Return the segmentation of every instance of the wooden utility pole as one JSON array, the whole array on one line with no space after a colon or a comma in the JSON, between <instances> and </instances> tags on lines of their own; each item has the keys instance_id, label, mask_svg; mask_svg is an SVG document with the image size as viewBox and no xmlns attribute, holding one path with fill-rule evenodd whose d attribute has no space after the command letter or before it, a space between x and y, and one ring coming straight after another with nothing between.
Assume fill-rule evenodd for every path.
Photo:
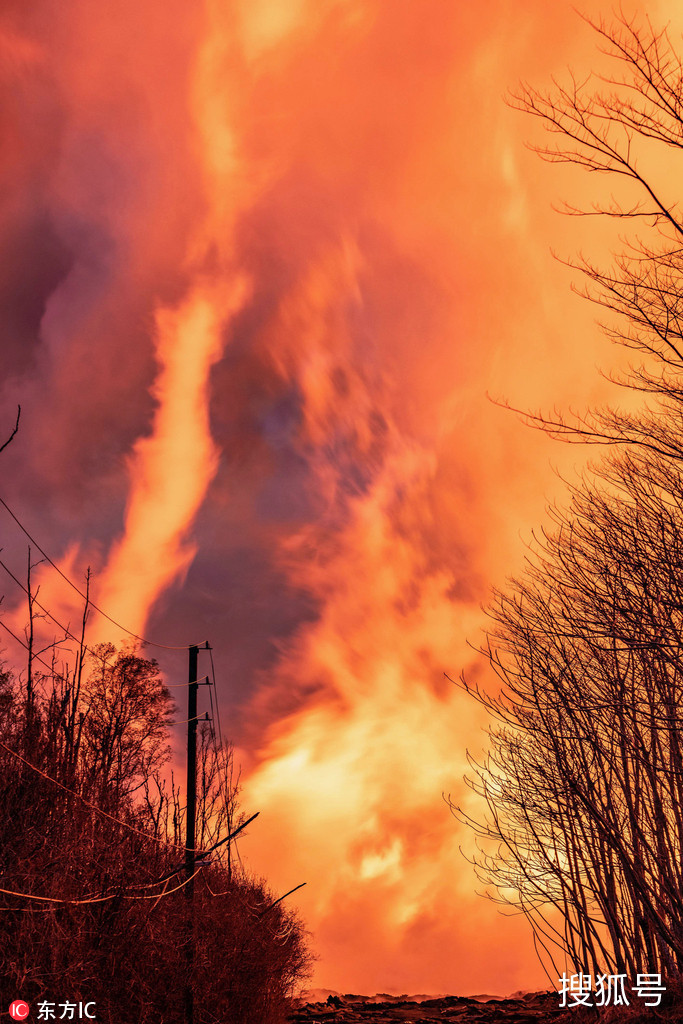
<instances>
[{"instance_id":1,"label":"wooden utility pole","mask_svg":"<svg viewBox=\"0 0 683 1024\"><path fill-rule=\"evenodd\" d=\"M198 646L191 646L189 650L188 695L187 771L186 847L186 878L190 879L195 869L196 774L197 711L197 696L199 682L197 678L198 666ZM186 886L186 893L192 898L194 887L193 882L189 881Z\"/></svg>"},{"instance_id":2,"label":"wooden utility pole","mask_svg":"<svg viewBox=\"0 0 683 1024\"><path fill-rule=\"evenodd\" d=\"M190 646L189 650L188 693L187 775L186 838L185 866L186 874L186 884L185 888L188 910L187 933L187 980L185 990L185 1024L194 1024L194 993L193 982L194 960L194 883L196 836L196 757L198 670L198 646Z\"/></svg>"}]
</instances>

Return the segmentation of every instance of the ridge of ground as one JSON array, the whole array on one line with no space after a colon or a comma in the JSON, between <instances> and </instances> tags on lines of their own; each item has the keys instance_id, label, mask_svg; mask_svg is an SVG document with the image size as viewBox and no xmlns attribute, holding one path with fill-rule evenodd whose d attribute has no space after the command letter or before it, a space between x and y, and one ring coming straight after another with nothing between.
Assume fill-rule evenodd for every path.
<instances>
[{"instance_id":1,"label":"ridge of ground","mask_svg":"<svg viewBox=\"0 0 683 1024\"><path fill-rule=\"evenodd\" d=\"M395 1024L400 1021L415 1024L427 1024L436 1020L461 1024L529 1024L577 1021L576 1014L560 1007L560 998L556 992L536 992L507 998L446 996L434 997L387 997L384 1002L381 996L370 997L355 995L329 995L326 1001L304 1003L294 1010L290 1018L291 1024L314 1024L318 1022L336 1022L350 1024Z\"/></svg>"}]
</instances>

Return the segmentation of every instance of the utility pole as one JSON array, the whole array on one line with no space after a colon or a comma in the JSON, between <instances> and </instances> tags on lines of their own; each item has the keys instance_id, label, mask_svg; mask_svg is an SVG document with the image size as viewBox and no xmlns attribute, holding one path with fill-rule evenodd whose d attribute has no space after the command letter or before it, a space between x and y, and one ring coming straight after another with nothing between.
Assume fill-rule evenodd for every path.
<instances>
[{"instance_id":1,"label":"utility pole","mask_svg":"<svg viewBox=\"0 0 683 1024\"><path fill-rule=\"evenodd\" d=\"M185 1024L194 1024L194 994L193 981L194 959L194 885L196 833L196 747L197 725L198 661L198 646L189 647L188 692L187 776L186 837L185 870L186 874L186 884L185 888L188 912L187 931L187 980L185 990Z\"/></svg>"},{"instance_id":2,"label":"utility pole","mask_svg":"<svg viewBox=\"0 0 683 1024\"><path fill-rule=\"evenodd\" d=\"M188 692L187 774L186 847L186 878L191 878L195 869L196 772L197 705L197 698L199 681L197 677L198 669L198 646L190 646L189 651ZM193 882L189 881L186 886L186 892L191 900L194 888Z\"/></svg>"}]
</instances>

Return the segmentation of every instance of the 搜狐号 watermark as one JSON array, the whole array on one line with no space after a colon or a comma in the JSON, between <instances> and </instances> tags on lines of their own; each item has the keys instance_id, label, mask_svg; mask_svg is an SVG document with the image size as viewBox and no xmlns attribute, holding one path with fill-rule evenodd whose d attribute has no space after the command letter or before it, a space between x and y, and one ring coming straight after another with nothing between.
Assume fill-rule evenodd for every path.
<instances>
[{"instance_id":1,"label":"\u641c\u72d0\u53f7 watermark","mask_svg":"<svg viewBox=\"0 0 683 1024\"><path fill-rule=\"evenodd\" d=\"M662 995L666 990L662 983L661 974L637 974L636 984L632 986L628 983L626 974L606 975L596 976L594 989L592 975L588 974L563 975L559 980L560 986L558 993L562 998L560 1008L580 1007L627 1006L631 1005L626 991L633 993L649 1007L660 1006Z\"/></svg>"}]
</instances>

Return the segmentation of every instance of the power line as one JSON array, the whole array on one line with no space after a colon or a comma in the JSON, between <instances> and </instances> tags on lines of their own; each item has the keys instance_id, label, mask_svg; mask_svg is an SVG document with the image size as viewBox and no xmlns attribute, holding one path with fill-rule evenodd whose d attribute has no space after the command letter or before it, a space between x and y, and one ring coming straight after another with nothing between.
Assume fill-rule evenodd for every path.
<instances>
[{"instance_id":1,"label":"power line","mask_svg":"<svg viewBox=\"0 0 683 1024\"><path fill-rule=\"evenodd\" d=\"M218 726L218 743L213 721L214 715L214 709L210 686L209 692L212 710L211 729L213 738L214 748L219 769L219 792L222 798L229 827L231 823L230 806L231 799L227 791L228 781L221 770L219 750L223 752L223 741L220 716L219 701L217 690L215 668L213 657L213 648L208 646L210 658L212 682L215 699L215 716ZM241 865L241 858L236 844L235 851ZM227 771L227 759L225 765Z\"/></svg>"},{"instance_id":2,"label":"power line","mask_svg":"<svg viewBox=\"0 0 683 1024\"><path fill-rule=\"evenodd\" d=\"M8 747L4 742L0 740L0 746L9 754L19 760L33 771L45 779L81 801L86 807L143 838L166 848L170 847L187 853L187 847L172 842L168 839L160 839L143 832L126 822L112 815L86 800L81 794L52 778L17 752ZM196 849L192 851L199 857L205 857L220 846L229 841L245 828L258 816L259 812L257 812L227 836L217 842L206 851ZM173 871L169 877L177 872Z\"/></svg>"},{"instance_id":3,"label":"power line","mask_svg":"<svg viewBox=\"0 0 683 1024\"><path fill-rule=\"evenodd\" d=\"M31 652L28 644L24 641L0 618L0 627L4 628L26 651ZM48 664L40 655L32 654L32 660L40 662L52 675L55 671L54 666ZM84 645L83 650L88 652L101 660L104 665L109 659L100 655L96 652ZM164 688L188 687L188 683L169 684L163 683ZM170 722L169 725L187 724L185 722ZM64 629L57 620L53 619L57 625ZM207 719L197 719L200 720L209 720ZM79 644L81 642L76 640ZM208 678L206 677L208 683Z\"/></svg>"},{"instance_id":4,"label":"power line","mask_svg":"<svg viewBox=\"0 0 683 1024\"><path fill-rule=\"evenodd\" d=\"M0 617L0 626L6 630L26 651L30 652L29 646L15 633L7 626ZM37 654L31 654L32 660L39 661L42 665L48 669L51 674L54 674L55 670L54 666L48 665L48 663ZM88 651L96 657L100 658L105 665L107 659L88 648L84 646L84 651ZM203 716L198 716L194 721L212 721L208 716L208 712ZM180 722L175 721L167 722L170 727L188 723L188 719ZM167 684L163 684L167 689L168 686L175 687L181 686L185 687L189 685L188 683L176 684ZM68 792L74 792L70 790ZM75 793L73 795L79 795Z\"/></svg>"},{"instance_id":5,"label":"power line","mask_svg":"<svg viewBox=\"0 0 683 1024\"><path fill-rule=\"evenodd\" d=\"M119 898L131 900L155 900L155 907L162 898L188 886L192 887L193 881L204 865L211 851L234 839L257 815L242 823L234 832L230 829L228 836L214 844L209 851L198 851L193 848L196 840L192 838L192 848L173 843L168 838L161 839L140 830L86 800L81 794L53 778L0 740L0 748L44 779L79 800L83 806L140 837L164 847L182 850L191 858L194 867L194 854L199 853L203 859L199 866L178 885L161 893L137 894L116 891L77 899L68 899L36 895L18 891L0 888L0 894L20 899L51 904L48 908L22 908L0 907L11 912L49 912L61 905L89 905L106 902ZM207 641L206 646L210 653L211 661L212 685L206 676L203 681L208 685L212 712L211 718L207 712L202 720L208 721L219 771L219 789L230 826L229 800L223 791L227 781L221 768L220 756L223 744L217 688L212 650ZM119 628L141 642L170 650L182 650L187 648L156 644L128 630L90 601L89 594L83 594L53 561L23 526L4 500L0 496L0 501L25 534L57 572L86 601L86 608L92 607ZM10 577L28 596L30 603L34 603L72 640L79 645L81 653L88 652L106 664L108 659L87 646L36 599L1 559L0 565ZM43 665L51 674L55 675L55 664L50 665L38 654L34 655L28 644L0 619L0 625L30 654L32 659ZM161 878L134 888L152 888L168 882L180 869L176 869ZM197 687L200 680L194 679L184 684L170 684L175 686L184 685ZM220 748L214 724L214 714L218 721ZM188 724L200 720L199 715L189 719ZM215 713L211 684L216 698ZM189 651L198 650L193 644Z\"/></svg>"},{"instance_id":6,"label":"power line","mask_svg":"<svg viewBox=\"0 0 683 1024\"><path fill-rule=\"evenodd\" d=\"M0 747L13 757L20 761L33 771L40 776L81 801L89 809L136 834L144 839L165 847L170 846L183 852L186 848L167 839L163 840L143 832L126 822L112 815L88 801L77 792L48 775L17 752L8 747L4 742L0 740Z\"/></svg>"},{"instance_id":7,"label":"power line","mask_svg":"<svg viewBox=\"0 0 683 1024\"><path fill-rule=\"evenodd\" d=\"M127 893L113 893L108 895L78 899L68 899L34 895L0 888L0 893L20 898L55 904L70 905L84 905L104 902L119 898L134 900L141 900L158 899L178 891L183 888L196 877L203 865L200 864L192 876L185 879L178 885L172 889L159 893L136 895L131 895ZM1 907L0 910L12 911L20 908Z\"/></svg>"},{"instance_id":8,"label":"power line","mask_svg":"<svg viewBox=\"0 0 683 1024\"><path fill-rule=\"evenodd\" d=\"M80 646L84 653L88 653L106 665L109 659L109 655L103 655L93 648L87 645L58 620L51 612L34 597L30 595L28 590L0 558L0 567L4 569L11 578L33 602L72 640ZM29 646L0 619L0 623L13 637L19 643L29 652ZM172 684L163 682L166 689L182 687L192 685L186 682ZM37 655L33 653L32 658L39 661L52 672L53 668ZM208 677L203 677L203 680L197 680L200 684L204 683L208 685Z\"/></svg>"},{"instance_id":9,"label":"power line","mask_svg":"<svg viewBox=\"0 0 683 1024\"><path fill-rule=\"evenodd\" d=\"M17 752L12 750L0 740L0 746L8 753L19 760L32 770L64 791L74 796L90 809L97 813L130 830L144 838L162 844L164 840L159 840L135 828L129 824L90 803L76 791L71 789L48 775ZM0 619L0 627L4 628L25 650L29 651L29 646ZM55 671L53 666L49 665L38 655L32 655L33 659L38 661L46 667L51 674ZM198 716L194 721L209 721L212 725L212 719L208 719L208 711L205 717ZM186 850L186 847L168 842L175 848L181 850ZM169 725L187 724L187 722L170 722ZM186 683L172 685L190 685Z\"/></svg>"},{"instance_id":10,"label":"power line","mask_svg":"<svg viewBox=\"0 0 683 1024\"><path fill-rule=\"evenodd\" d=\"M229 802L228 798L224 792L224 783L225 781L221 764L222 743L218 745L214 721L218 711L218 697L216 692L215 710L211 685L208 690L211 707L211 719L209 717L211 738L217 767L218 775L219 794L223 802L224 809L229 825L230 823L230 815L228 810ZM215 680L214 682L214 691L215 689Z\"/></svg>"},{"instance_id":11,"label":"power line","mask_svg":"<svg viewBox=\"0 0 683 1024\"><path fill-rule=\"evenodd\" d=\"M11 896L32 900L57 904L90 904L104 902L116 898L116 894L96 898L74 899L73 900L42 896L4 889L0 888L0 893ZM16 909L9 907L2 907L0 910L11 910Z\"/></svg>"},{"instance_id":12,"label":"power line","mask_svg":"<svg viewBox=\"0 0 683 1024\"><path fill-rule=\"evenodd\" d=\"M210 658L211 669L214 691L216 698L216 714L218 726L218 733L221 749L223 744L218 697L216 685L216 677L213 656L213 647L208 647Z\"/></svg>"},{"instance_id":13,"label":"power line","mask_svg":"<svg viewBox=\"0 0 683 1024\"><path fill-rule=\"evenodd\" d=\"M27 596L31 596L32 601L71 639L81 647L84 653L88 653L105 664L109 661L109 656L100 654L95 648L88 646L65 626L43 605L34 597L30 595L28 590L0 558L0 566L22 590ZM192 684L185 682L172 684L164 682L164 686L168 689L182 687L186 687ZM6 626L5 627L12 636L28 650L28 646ZM197 680L200 685L209 683L208 677L204 676L202 680ZM34 659L41 660L37 655L33 655ZM46 663L41 661L47 667ZM3 624L1 619L0 624Z\"/></svg>"},{"instance_id":14,"label":"power line","mask_svg":"<svg viewBox=\"0 0 683 1024\"><path fill-rule=\"evenodd\" d=\"M0 497L0 503L19 527L25 535L67 584L91 607L116 627L135 639L144 644L166 650L188 650L192 645L165 645L145 638L128 629L112 617L97 605L85 594L75 584L59 567L29 532L2 497Z\"/></svg>"},{"instance_id":15,"label":"power line","mask_svg":"<svg viewBox=\"0 0 683 1024\"><path fill-rule=\"evenodd\" d=\"M206 858L219 847L229 842L245 829L259 816L260 812L256 812L244 821L233 831L212 845L208 850L197 853L197 859L202 859L202 867L206 862ZM142 883L134 888L145 888L165 882L184 869L185 865L184 862L168 872L155 881L150 883Z\"/></svg>"},{"instance_id":16,"label":"power line","mask_svg":"<svg viewBox=\"0 0 683 1024\"><path fill-rule=\"evenodd\" d=\"M23 640L0 618L0 626L8 632L26 651L30 652L30 649L27 643ZM49 665L40 655L32 654L32 660L39 661L42 665L46 667L51 674L55 671L54 665Z\"/></svg>"},{"instance_id":17,"label":"power line","mask_svg":"<svg viewBox=\"0 0 683 1024\"><path fill-rule=\"evenodd\" d=\"M11 578L22 590L30 599L32 603L36 604L67 636L82 647L84 651L101 660L104 665L109 658L100 654L92 648L82 643L81 639L77 637L65 626L46 608L34 596L30 594L28 589L13 573L4 562L0 558L0 565Z\"/></svg>"},{"instance_id":18,"label":"power line","mask_svg":"<svg viewBox=\"0 0 683 1024\"><path fill-rule=\"evenodd\" d=\"M256 812L232 833L220 840L202 854L202 861L193 874L176 887L159 893L132 895L128 892L107 892L97 895L93 894L79 899L69 899L41 896L0 888L0 893L26 899L57 904L83 905L104 902L118 897L132 900L153 899L161 898L180 890L197 876L199 872L207 863L205 858L219 846L229 841L247 827L260 813ZM131 888L149 888L166 883L175 875L182 871L185 863L152 882L135 885ZM0 907L0 911L5 910L14 911L23 909L19 908ZM56 908L46 908L52 910Z\"/></svg>"},{"instance_id":19,"label":"power line","mask_svg":"<svg viewBox=\"0 0 683 1024\"><path fill-rule=\"evenodd\" d=\"M185 724L189 724L193 722L210 722L211 720L207 711L201 715L194 716L194 717L187 720L177 721L170 722L169 725L174 726Z\"/></svg>"},{"instance_id":20,"label":"power line","mask_svg":"<svg viewBox=\"0 0 683 1024\"><path fill-rule=\"evenodd\" d=\"M87 808L146 840L168 847L184 850L186 854L200 852L176 844L167 839L161 840L138 829L86 800L82 795L53 778L1 741L0 747L40 776L76 798ZM89 594L84 594L56 564L26 529L1 496L0 503L47 561L86 603L86 609L91 606L113 624L142 643L169 650L185 650L189 647L157 644L142 637L125 628L90 600ZM202 719L198 716L187 722L203 720L209 722L213 745L219 769L219 789L224 803L224 807L230 824L229 799L224 792L224 786L228 784L221 770L220 760L223 744L219 705L212 649L207 641L205 648L210 652L212 682L208 689L213 713L212 684L216 699L215 713L218 723L220 746L216 734L213 715L210 719L208 713ZM87 646L66 627L30 593L4 562L0 559L0 565L15 583L68 637L78 644L82 652L88 652L106 664L107 658ZM116 898L116 894L107 895L80 900L59 900L47 897L37 897L0 888L0 893L57 903L94 903ZM33 654L29 646L0 618L0 625L31 655L32 659L41 663L52 674L56 673L54 663L50 665L38 654ZM210 849L216 848L231 840L258 815L254 816ZM191 882L201 868L203 864L179 886L169 892L174 892ZM199 679L186 683L169 685L174 687L198 685ZM130 898L162 898L156 894ZM166 879L162 878L148 885L160 884ZM204 677L203 682L209 684L208 677ZM189 645L190 650L197 645ZM172 872L167 878L178 872ZM168 723L175 725L184 723Z\"/></svg>"},{"instance_id":21,"label":"power line","mask_svg":"<svg viewBox=\"0 0 683 1024\"><path fill-rule=\"evenodd\" d=\"M160 894L155 893L142 895L139 896L124 894L124 898L134 900L141 900L158 899L180 890L193 881L197 874L202 870L203 864L200 864L194 873L177 886Z\"/></svg>"}]
</instances>

